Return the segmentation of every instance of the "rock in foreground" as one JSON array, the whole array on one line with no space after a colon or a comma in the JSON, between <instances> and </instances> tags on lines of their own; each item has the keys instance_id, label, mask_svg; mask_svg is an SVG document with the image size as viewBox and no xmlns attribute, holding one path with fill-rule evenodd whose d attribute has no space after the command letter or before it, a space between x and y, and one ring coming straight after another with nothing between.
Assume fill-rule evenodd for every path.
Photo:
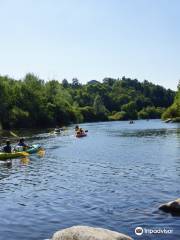
<instances>
[{"instance_id":1,"label":"rock in foreground","mask_svg":"<svg viewBox=\"0 0 180 240\"><path fill-rule=\"evenodd\" d=\"M75 226L57 232L54 234L52 240L133 240L129 236L113 231L101 228L96 228L85 226Z\"/></svg>"},{"instance_id":2,"label":"rock in foreground","mask_svg":"<svg viewBox=\"0 0 180 240\"><path fill-rule=\"evenodd\" d=\"M164 211L167 212L175 213L180 214L180 198L179 198L174 201L169 202L161 205L159 208L159 209Z\"/></svg>"}]
</instances>

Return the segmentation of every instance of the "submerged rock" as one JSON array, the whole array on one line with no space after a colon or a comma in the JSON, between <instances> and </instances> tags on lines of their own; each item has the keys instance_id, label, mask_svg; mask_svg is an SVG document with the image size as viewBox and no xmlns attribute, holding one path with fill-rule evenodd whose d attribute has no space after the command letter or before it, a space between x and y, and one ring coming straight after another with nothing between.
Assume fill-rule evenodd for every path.
<instances>
[{"instance_id":1,"label":"submerged rock","mask_svg":"<svg viewBox=\"0 0 180 240\"><path fill-rule=\"evenodd\" d=\"M128 236L121 233L116 232L101 228L97 228L85 226L72 226L74 227L67 228L63 230L61 230L57 232L53 235L52 240L132 240L132 238Z\"/></svg>"},{"instance_id":2,"label":"submerged rock","mask_svg":"<svg viewBox=\"0 0 180 240\"><path fill-rule=\"evenodd\" d=\"M173 201L160 205L159 209L164 211L167 212L175 213L180 214L180 198L176 199L175 201Z\"/></svg>"}]
</instances>

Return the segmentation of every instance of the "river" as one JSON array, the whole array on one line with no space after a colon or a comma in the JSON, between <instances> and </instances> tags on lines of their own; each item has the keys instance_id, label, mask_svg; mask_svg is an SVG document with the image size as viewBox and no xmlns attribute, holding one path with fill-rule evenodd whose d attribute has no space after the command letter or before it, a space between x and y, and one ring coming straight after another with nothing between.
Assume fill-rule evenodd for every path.
<instances>
[{"instance_id":1,"label":"river","mask_svg":"<svg viewBox=\"0 0 180 240\"><path fill-rule=\"evenodd\" d=\"M86 225L103 227L125 233L136 239L144 239L143 237L135 236L134 231L135 227L140 226L148 229L157 227L173 229L173 235L164 234L154 235L146 234L145 239L156 239L164 240L168 239L180 239L180 217L159 211L158 206L163 203L180 197L180 124L166 124L158 120L144 121L140 120L132 124L126 122L108 122L81 124L83 128L88 129L88 136L80 139L74 137L72 125L61 135L50 134L46 131L34 134L26 141L30 144L39 142L46 150L45 156L32 155L28 161L13 160L12 166L8 166L4 163L0 163L0 240L8 239L15 240L38 240L50 238L55 231L74 225Z\"/></svg>"}]
</instances>

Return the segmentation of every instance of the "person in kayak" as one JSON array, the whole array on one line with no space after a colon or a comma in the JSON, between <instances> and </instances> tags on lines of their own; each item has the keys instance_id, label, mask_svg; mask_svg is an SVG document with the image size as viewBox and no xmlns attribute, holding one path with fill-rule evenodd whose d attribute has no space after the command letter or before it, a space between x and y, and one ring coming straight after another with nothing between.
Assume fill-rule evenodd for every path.
<instances>
[{"instance_id":1,"label":"person in kayak","mask_svg":"<svg viewBox=\"0 0 180 240\"><path fill-rule=\"evenodd\" d=\"M80 130L80 134L84 134L84 131L81 127Z\"/></svg>"},{"instance_id":2,"label":"person in kayak","mask_svg":"<svg viewBox=\"0 0 180 240\"><path fill-rule=\"evenodd\" d=\"M54 130L54 132L60 133L62 131L62 127L61 129L57 124L56 127Z\"/></svg>"},{"instance_id":3,"label":"person in kayak","mask_svg":"<svg viewBox=\"0 0 180 240\"><path fill-rule=\"evenodd\" d=\"M79 126L77 125L76 124L75 130L76 132L80 130Z\"/></svg>"},{"instance_id":4,"label":"person in kayak","mask_svg":"<svg viewBox=\"0 0 180 240\"><path fill-rule=\"evenodd\" d=\"M25 148L29 148L30 147L26 144L25 143L24 137L23 139L22 137L19 141L18 146Z\"/></svg>"},{"instance_id":5,"label":"person in kayak","mask_svg":"<svg viewBox=\"0 0 180 240\"><path fill-rule=\"evenodd\" d=\"M76 133L78 135L84 135L85 133L83 129L81 128L80 127Z\"/></svg>"},{"instance_id":6,"label":"person in kayak","mask_svg":"<svg viewBox=\"0 0 180 240\"><path fill-rule=\"evenodd\" d=\"M6 144L3 148L3 151L6 153L11 153L12 152L12 148L9 140L8 141L7 139Z\"/></svg>"}]
</instances>

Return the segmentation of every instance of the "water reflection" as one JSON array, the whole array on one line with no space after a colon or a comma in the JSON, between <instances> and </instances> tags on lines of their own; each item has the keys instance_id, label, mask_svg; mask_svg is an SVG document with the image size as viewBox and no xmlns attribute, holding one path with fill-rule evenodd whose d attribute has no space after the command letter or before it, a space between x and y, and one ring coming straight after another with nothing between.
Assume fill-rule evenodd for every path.
<instances>
[{"instance_id":1,"label":"water reflection","mask_svg":"<svg viewBox=\"0 0 180 240\"><path fill-rule=\"evenodd\" d=\"M31 160L27 157L22 158L20 159L20 163L24 165L28 165L30 161Z\"/></svg>"},{"instance_id":2,"label":"water reflection","mask_svg":"<svg viewBox=\"0 0 180 240\"><path fill-rule=\"evenodd\" d=\"M20 164L21 165L26 166L30 164L31 162L31 160L37 160L37 158L44 158L46 152L44 148L41 148L38 152L30 155L29 154L26 156L19 158L15 159L11 159L4 161L0 161L0 180L1 180L10 176L15 168L16 167ZM8 171L8 169L12 169L12 171Z\"/></svg>"},{"instance_id":3,"label":"water reflection","mask_svg":"<svg viewBox=\"0 0 180 240\"><path fill-rule=\"evenodd\" d=\"M39 157L44 157L45 155L45 149L43 148L41 148L37 153Z\"/></svg>"},{"instance_id":4,"label":"water reflection","mask_svg":"<svg viewBox=\"0 0 180 240\"><path fill-rule=\"evenodd\" d=\"M13 235L13 240L32 240L49 238L55 230L77 224L95 225L126 233L133 237L135 226L142 224L146 227L163 225L164 227L172 226L176 235L174 239L180 239L179 227L180 223L180 218L158 211L158 205L176 198L180 195L179 185L180 177L180 146L179 148L180 130L175 124L167 124L157 121L137 121L132 125L127 122L89 123L81 126L89 130L88 137L80 140L73 137L73 126L63 135L49 134L49 130L30 134L26 132L29 144L39 143L43 148L36 154L31 155L26 158L13 160L10 168L0 163L0 207L1 229L4 240ZM158 240L165 240L164 236L158 235ZM16 222L9 228L7 224ZM154 239L153 235L147 239Z\"/></svg>"},{"instance_id":5,"label":"water reflection","mask_svg":"<svg viewBox=\"0 0 180 240\"><path fill-rule=\"evenodd\" d=\"M170 135L175 134L180 135L180 130L176 129L149 129L145 130L120 130L119 132L115 131L110 131L110 130L107 132L114 136L119 137L151 137L168 137Z\"/></svg>"}]
</instances>

